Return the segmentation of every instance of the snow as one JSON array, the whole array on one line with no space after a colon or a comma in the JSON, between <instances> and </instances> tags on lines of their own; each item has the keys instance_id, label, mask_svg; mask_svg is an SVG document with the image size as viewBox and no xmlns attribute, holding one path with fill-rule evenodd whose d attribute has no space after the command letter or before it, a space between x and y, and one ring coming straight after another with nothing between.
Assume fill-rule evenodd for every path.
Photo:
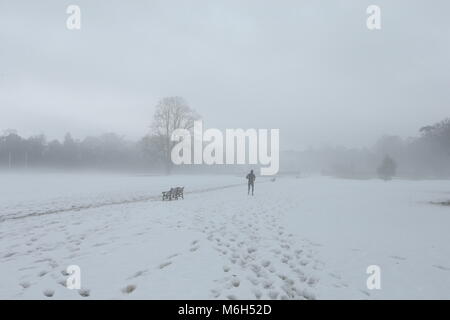
<instances>
[{"instance_id":1,"label":"snow","mask_svg":"<svg viewBox=\"0 0 450 320\"><path fill-rule=\"evenodd\" d=\"M450 299L450 208L428 203L450 198L450 185L448 181L366 180L347 180L318 177L301 178L282 177L273 182L268 179L257 178L254 197L248 195L243 177L220 175L133 176L110 174L2 174L0 192L0 297L4 299L398 299ZM67 276L65 270L70 264L81 267L81 290L70 290L65 287ZM369 290L366 285L368 265L378 265L381 269L381 290ZM161 192L173 186L185 186L186 194L184 200L162 202L159 198Z\"/></svg>"}]
</instances>

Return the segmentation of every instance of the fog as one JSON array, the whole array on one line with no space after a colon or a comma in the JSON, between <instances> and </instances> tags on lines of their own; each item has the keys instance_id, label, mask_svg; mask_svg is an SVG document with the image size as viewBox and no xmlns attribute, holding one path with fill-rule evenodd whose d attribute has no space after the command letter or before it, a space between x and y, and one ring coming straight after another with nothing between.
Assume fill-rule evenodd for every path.
<instances>
[{"instance_id":1,"label":"fog","mask_svg":"<svg viewBox=\"0 0 450 320\"><path fill-rule=\"evenodd\" d=\"M450 0L0 0L0 300L176 299L172 309L165 303L163 313L212 317L216 314L274 314L281 311L268 300L309 300L450 299ZM233 300L265 300L263 309L242 307ZM210 300L228 301L220 308Z\"/></svg>"},{"instance_id":2,"label":"fog","mask_svg":"<svg viewBox=\"0 0 450 320\"><path fill-rule=\"evenodd\" d=\"M280 128L280 148L287 156L280 155L281 163L297 163L284 168L289 171L326 170L335 165L336 153L348 148L371 159L363 171L372 171L386 151L376 151L377 141L384 136L397 136L402 142L421 137L420 128L437 123L448 117L450 72L449 20L446 16L450 5L447 1L364 1L360 0L322 1L132 1L46 1L0 0L0 131L11 129L25 139L44 133L47 142L57 139L62 143L67 132L80 143L93 136L98 138L114 131L126 146L137 153L125 162L134 166L143 159L138 147L142 138L148 134L156 106L161 99L168 96L182 96L210 128ZM372 4L381 6L382 30L369 31L366 25L366 8ZM67 30L66 25L66 7L73 3L81 8L81 30ZM301 165L296 159L305 159L305 149L326 162L322 167ZM333 150L333 160L319 152L310 150ZM9 152L4 150L2 165L8 165ZM438 161L445 163L447 149L438 147L445 156ZM438 167L436 173L448 172L447 168ZM418 171L409 167L408 172Z\"/></svg>"}]
</instances>

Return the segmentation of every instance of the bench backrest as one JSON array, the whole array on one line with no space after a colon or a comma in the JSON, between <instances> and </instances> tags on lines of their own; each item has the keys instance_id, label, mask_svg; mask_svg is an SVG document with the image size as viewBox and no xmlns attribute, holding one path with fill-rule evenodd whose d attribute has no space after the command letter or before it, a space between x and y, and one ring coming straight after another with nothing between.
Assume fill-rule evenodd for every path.
<instances>
[{"instance_id":1,"label":"bench backrest","mask_svg":"<svg viewBox=\"0 0 450 320\"><path fill-rule=\"evenodd\" d=\"M176 188L172 188L168 191L162 193L172 193L170 194L179 193L183 193L184 189L184 187L174 187Z\"/></svg>"}]
</instances>

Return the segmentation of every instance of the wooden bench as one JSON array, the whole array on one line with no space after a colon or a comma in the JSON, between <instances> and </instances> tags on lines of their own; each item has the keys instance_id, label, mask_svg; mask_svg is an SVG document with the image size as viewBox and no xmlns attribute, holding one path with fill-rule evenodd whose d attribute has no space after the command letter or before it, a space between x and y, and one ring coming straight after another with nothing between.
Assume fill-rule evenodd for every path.
<instances>
[{"instance_id":1,"label":"wooden bench","mask_svg":"<svg viewBox=\"0 0 450 320\"><path fill-rule=\"evenodd\" d=\"M177 188L172 188L168 191L166 191L162 192L162 200L168 200L170 201L174 199L177 200L180 198L184 199L184 187L175 187Z\"/></svg>"},{"instance_id":2,"label":"wooden bench","mask_svg":"<svg viewBox=\"0 0 450 320\"><path fill-rule=\"evenodd\" d=\"M178 201L178 198L180 198L184 199L184 187L177 187L175 190L175 197Z\"/></svg>"}]
</instances>

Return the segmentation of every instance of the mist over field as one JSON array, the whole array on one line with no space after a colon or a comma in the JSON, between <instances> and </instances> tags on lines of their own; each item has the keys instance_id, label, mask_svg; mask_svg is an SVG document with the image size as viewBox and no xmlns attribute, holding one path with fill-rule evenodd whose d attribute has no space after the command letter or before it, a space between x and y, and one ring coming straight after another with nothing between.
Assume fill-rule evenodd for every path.
<instances>
[{"instance_id":1,"label":"mist over field","mask_svg":"<svg viewBox=\"0 0 450 320\"><path fill-rule=\"evenodd\" d=\"M405 299L450 299L450 90L449 1L401 0L345 0L224 1L136 0L131 3L117 0L38 1L0 0L0 299ZM69 283L79 269L83 276ZM263 174L270 167L274 173Z\"/></svg>"}]
</instances>

